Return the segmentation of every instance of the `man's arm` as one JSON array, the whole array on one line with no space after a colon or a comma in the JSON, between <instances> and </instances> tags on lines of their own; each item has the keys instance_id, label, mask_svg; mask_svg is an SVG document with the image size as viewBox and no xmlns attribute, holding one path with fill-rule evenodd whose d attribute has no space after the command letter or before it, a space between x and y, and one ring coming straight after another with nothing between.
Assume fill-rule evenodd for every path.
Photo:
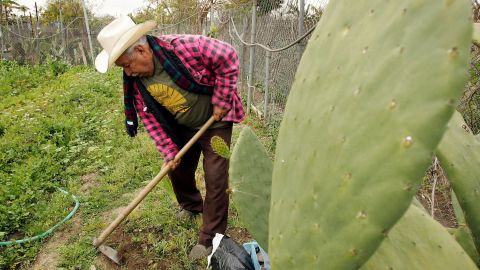
<instances>
[{"instance_id":1,"label":"man's arm","mask_svg":"<svg viewBox=\"0 0 480 270\"><path fill-rule=\"evenodd\" d=\"M212 103L214 106L214 117L219 121L232 107L231 101L233 92L237 90L237 83L239 71L239 63L236 50L229 44L219 40L205 37L198 38L197 43L203 64L206 68L212 71L215 77L215 81L212 99Z\"/></svg>"}]
</instances>

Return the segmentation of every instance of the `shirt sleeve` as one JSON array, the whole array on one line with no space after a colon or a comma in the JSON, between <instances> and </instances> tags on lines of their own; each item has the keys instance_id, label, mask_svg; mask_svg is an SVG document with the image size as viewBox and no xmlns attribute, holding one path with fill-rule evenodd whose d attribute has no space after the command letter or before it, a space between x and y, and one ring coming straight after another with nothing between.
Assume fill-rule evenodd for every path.
<instances>
[{"instance_id":1,"label":"shirt sleeve","mask_svg":"<svg viewBox=\"0 0 480 270\"><path fill-rule=\"evenodd\" d=\"M239 63L236 50L229 44L219 40L202 36L197 40L198 44L199 52L202 58L203 65L212 71L215 77L215 83L211 103L215 105L227 110L232 109L232 95L237 89L237 83L239 71Z\"/></svg>"},{"instance_id":2,"label":"shirt sleeve","mask_svg":"<svg viewBox=\"0 0 480 270\"><path fill-rule=\"evenodd\" d=\"M136 89L134 98L135 100L135 105L137 112L140 117L145 128L151 137L154 141L157 149L161 152L164 157L165 162L167 162L174 159L174 158L179 151L175 143L168 136L163 129L156 119L153 114L144 111L145 105L140 93Z\"/></svg>"}]
</instances>

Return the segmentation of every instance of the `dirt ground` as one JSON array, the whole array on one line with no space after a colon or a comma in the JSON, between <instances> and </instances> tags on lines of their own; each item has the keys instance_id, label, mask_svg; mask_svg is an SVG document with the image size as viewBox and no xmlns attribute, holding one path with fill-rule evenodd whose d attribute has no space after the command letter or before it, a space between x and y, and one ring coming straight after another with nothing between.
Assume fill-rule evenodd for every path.
<instances>
[{"instance_id":1,"label":"dirt ground","mask_svg":"<svg viewBox=\"0 0 480 270\"><path fill-rule=\"evenodd\" d=\"M82 221L80 215L76 215L68 224L58 231L56 231L53 235L42 248L35 260L30 269L35 270L56 269L60 256L58 252L58 248L66 244L71 237L76 234L82 230Z\"/></svg>"},{"instance_id":2,"label":"dirt ground","mask_svg":"<svg viewBox=\"0 0 480 270\"><path fill-rule=\"evenodd\" d=\"M432 165L427 171L425 176L426 178L421 186L418 190L416 196L417 198L422 204L429 214L431 213L433 200L434 205L433 210L434 208L433 218L446 227L453 228L458 227L458 225L451 200L451 195L452 189L440 165L436 166ZM432 191L434 184L436 178L434 198L432 199Z\"/></svg>"},{"instance_id":3,"label":"dirt ground","mask_svg":"<svg viewBox=\"0 0 480 270\"><path fill-rule=\"evenodd\" d=\"M458 226L451 201L451 187L440 166L436 167L432 165L427 171L422 185L417 192L416 197L430 214L433 200L434 202L434 218L446 227L456 227ZM155 260L144 256L143 250L147 248L144 243L136 242L132 240L132 236L128 234L121 226L113 232L106 244L116 249L124 260L124 266L120 267L103 256L98 255L91 269L109 269L113 270L130 269L167 269L171 262L167 261ZM82 221L79 214L72 219L66 227L56 232L53 237L48 240L32 265L30 269L36 270L51 269L56 269L59 259L58 248L67 243L70 238L82 230ZM234 227L227 228L226 234L239 243L243 243L253 240L246 228ZM97 176L93 173L82 177L82 192L86 192L95 185L95 180ZM118 208L104 213L103 217L108 220L117 215L124 208ZM436 178L434 199L432 200L432 191L434 184ZM201 178L200 174L197 178Z\"/></svg>"}]
</instances>

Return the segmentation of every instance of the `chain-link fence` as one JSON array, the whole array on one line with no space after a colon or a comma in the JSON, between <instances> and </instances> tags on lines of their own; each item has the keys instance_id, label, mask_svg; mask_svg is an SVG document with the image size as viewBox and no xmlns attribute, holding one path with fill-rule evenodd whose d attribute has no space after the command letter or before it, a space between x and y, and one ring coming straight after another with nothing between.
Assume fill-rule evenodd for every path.
<instances>
[{"instance_id":1,"label":"chain-link fence","mask_svg":"<svg viewBox=\"0 0 480 270\"><path fill-rule=\"evenodd\" d=\"M189 33L209 35L234 45L238 52L241 65L241 74L239 82L239 89L249 112L253 111L262 118L275 121L281 118L300 58L311 32L314 28L323 13L327 0L317 0L306 3L302 0L256 0L240 5L215 5L210 8L207 15L202 11L172 25L162 25L157 33L164 34L172 33L183 34Z\"/></svg>"},{"instance_id":2,"label":"chain-link fence","mask_svg":"<svg viewBox=\"0 0 480 270\"><path fill-rule=\"evenodd\" d=\"M46 24L33 20L27 16L13 16L7 22L0 25L0 55L1 59L14 60L21 64L35 64L44 63L47 59L62 60L74 65L77 64L87 64L91 63L92 55L89 44L88 34L83 17L72 18L66 25L60 21ZM96 43L92 46L93 54L99 51L99 47ZM100 30L96 29L89 29L93 37Z\"/></svg>"},{"instance_id":3,"label":"chain-link fence","mask_svg":"<svg viewBox=\"0 0 480 270\"><path fill-rule=\"evenodd\" d=\"M202 34L217 38L234 45L238 51L241 63L241 77L239 83L239 88L248 110L256 113L266 119L280 119L282 114L298 63L310 33L322 15L327 0L317 0L305 3L304 0L254 0L243 4L219 4L196 9L196 12L180 14L169 24L162 23L163 18L151 18L159 21L159 27L152 33L157 34ZM3 59L13 59L20 63L42 63L48 58L66 61L71 64L83 64L92 63L88 33L84 18L78 17L65 24L59 19L56 23L42 24L27 16L19 16L10 18L8 23L1 26L0 43ZM95 38L101 27L90 27L93 46L93 56L101 50Z\"/></svg>"},{"instance_id":4,"label":"chain-link fence","mask_svg":"<svg viewBox=\"0 0 480 270\"><path fill-rule=\"evenodd\" d=\"M253 111L265 119L273 121L281 119L285 105L299 61L311 32L322 15L326 1L320 0L306 4L303 0L288 0L283 2L271 0L261 1L257 0L251 4L224 12L223 18L212 21L223 26L224 31L218 33L218 37L235 45L239 53L241 61L241 88L246 101L248 111Z\"/></svg>"},{"instance_id":5,"label":"chain-link fence","mask_svg":"<svg viewBox=\"0 0 480 270\"><path fill-rule=\"evenodd\" d=\"M239 82L239 90L248 110L270 121L277 122L281 119L298 64L311 32L322 16L327 0L317 0L304 2L304 0L253 0L243 4L218 4L178 14L176 18L169 18L169 23L162 23L163 18L155 18L160 24L153 34L201 34L214 37L234 45L238 52L241 65L241 74ZM68 22L62 22L61 18L57 22L41 25L35 17L12 15L7 22L3 21L0 25L0 58L15 60L22 64L43 63L46 59L63 60L71 64L91 64L93 58L101 49L95 39L103 24L89 28L93 47L90 48L88 33L84 17L73 18ZM471 79L467 85L458 107L475 134L480 131L480 76L480 44L475 44L472 48ZM473 0L474 21L480 20L480 4Z\"/></svg>"}]
</instances>

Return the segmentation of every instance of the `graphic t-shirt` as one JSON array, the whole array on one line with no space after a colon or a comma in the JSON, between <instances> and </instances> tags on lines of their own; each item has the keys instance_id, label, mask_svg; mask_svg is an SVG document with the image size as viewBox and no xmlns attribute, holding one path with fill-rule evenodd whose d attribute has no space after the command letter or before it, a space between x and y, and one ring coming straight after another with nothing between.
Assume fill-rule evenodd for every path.
<instances>
[{"instance_id":1,"label":"graphic t-shirt","mask_svg":"<svg viewBox=\"0 0 480 270\"><path fill-rule=\"evenodd\" d=\"M153 76L139 78L147 90L152 96L157 101L171 113L179 124L183 125L190 128L198 129L209 119L213 112L213 108L210 101L211 97L207 95L192 93L179 88L165 71L156 57L154 57L154 68L155 68ZM223 127L228 124L225 122L216 122L210 127L213 128Z\"/></svg>"}]
</instances>

